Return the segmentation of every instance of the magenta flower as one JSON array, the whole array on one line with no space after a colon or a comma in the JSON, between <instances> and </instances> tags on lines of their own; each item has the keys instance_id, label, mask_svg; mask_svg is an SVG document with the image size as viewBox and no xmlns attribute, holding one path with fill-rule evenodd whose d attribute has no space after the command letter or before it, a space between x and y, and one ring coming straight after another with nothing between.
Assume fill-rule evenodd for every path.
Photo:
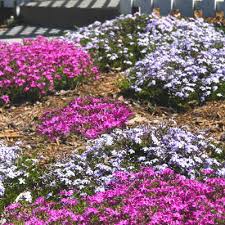
<instances>
[{"instance_id":1,"label":"magenta flower","mask_svg":"<svg viewBox=\"0 0 225 225\"><path fill-rule=\"evenodd\" d=\"M93 62L89 54L80 48L76 47L76 45L60 39L54 39L50 40L41 36L35 39L25 39L23 44L19 43L8 43L0 42L0 96L4 104L9 102L9 98L13 101L22 97L26 97L32 100L52 92L63 89L73 88L77 82L77 78L85 77L87 78L91 77L98 78L98 69L93 64Z\"/></svg>"},{"instance_id":2,"label":"magenta flower","mask_svg":"<svg viewBox=\"0 0 225 225\"><path fill-rule=\"evenodd\" d=\"M120 102L111 100L106 98L83 97L85 98L77 98L71 102L68 106L60 110L48 112L41 118L41 123L38 128L38 130L41 134L46 136L53 140L59 138L66 137L72 133L77 133L82 135L87 138L91 139L95 138L100 135L109 131L114 128L123 126L128 119L132 114L130 109L127 106Z\"/></svg>"},{"instance_id":3,"label":"magenta flower","mask_svg":"<svg viewBox=\"0 0 225 225\"><path fill-rule=\"evenodd\" d=\"M76 199L62 198L61 201L61 203L69 206L74 206L78 204L78 201Z\"/></svg>"},{"instance_id":4,"label":"magenta flower","mask_svg":"<svg viewBox=\"0 0 225 225\"><path fill-rule=\"evenodd\" d=\"M59 194L59 195L69 197L73 195L75 193L73 192L75 191L71 190L66 191L68 190L62 190Z\"/></svg>"},{"instance_id":5,"label":"magenta flower","mask_svg":"<svg viewBox=\"0 0 225 225\"><path fill-rule=\"evenodd\" d=\"M21 204L19 203L14 203L6 207L6 211L15 211L13 210L17 209L21 207Z\"/></svg>"},{"instance_id":6,"label":"magenta flower","mask_svg":"<svg viewBox=\"0 0 225 225\"><path fill-rule=\"evenodd\" d=\"M5 213L7 222L12 222L16 224L33 224L36 220L38 224L42 224L42 219L45 218L45 225L54 223L61 224L69 224L98 225L98 224L111 225L115 224L120 225L161 225L165 224L188 225L219 225L225 223L225 178L208 178L203 181L192 180L180 175L169 169L164 170L160 172L156 172L151 168L144 168L137 172L119 172L115 174L113 180L106 191L97 193L87 198L81 199L80 202L70 197L64 197L57 201L48 201L48 208L43 211L37 209L43 208L43 204L39 205L28 204L20 209L21 217L17 219L17 215L11 211ZM65 204L73 201L77 204Z\"/></svg>"},{"instance_id":7,"label":"magenta flower","mask_svg":"<svg viewBox=\"0 0 225 225\"><path fill-rule=\"evenodd\" d=\"M8 95L3 95L1 96L1 100L2 100L4 104L8 104L10 101L10 99Z\"/></svg>"}]
</instances>

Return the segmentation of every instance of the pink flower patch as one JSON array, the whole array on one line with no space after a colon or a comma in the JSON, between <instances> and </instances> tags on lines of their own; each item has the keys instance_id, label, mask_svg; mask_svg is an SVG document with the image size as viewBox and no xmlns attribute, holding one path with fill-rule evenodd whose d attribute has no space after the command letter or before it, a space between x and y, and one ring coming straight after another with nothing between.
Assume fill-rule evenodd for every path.
<instances>
[{"instance_id":1,"label":"pink flower patch","mask_svg":"<svg viewBox=\"0 0 225 225\"><path fill-rule=\"evenodd\" d=\"M95 138L102 134L107 132L114 128L123 126L128 119L132 114L131 110L125 105L123 103L105 98L83 97L85 98L77 98L64 108L56 111L48 112L41 118L41 123L38 128L38 131L43 135L48 136L51 140L55 140L58 138L66 137L72 133L76 133L80 134L85 137L91 139Z\"/></svg>"},{"instance_id":2,"label":"pink flower patch","mask_svg":"<svg viewBox=\"0 0 225 225\"><path fill-rule=\"evenodd\" d=\"M32 100L38 98L51 92L55 92L57 90L72 88L76 85L76 78L81 77L90 78L88 77L98 78L99 74L98 69L93 64L93 62L89 54L82 49L77 47L75 44L59 39L54 39L50 40L41 36L35 39L26 39L23 44L19 43L8 43L0 42L0 97L5 105L10 102L6 95L13 101L18 98L25 97Z\"/></svg>"}]
</instances>

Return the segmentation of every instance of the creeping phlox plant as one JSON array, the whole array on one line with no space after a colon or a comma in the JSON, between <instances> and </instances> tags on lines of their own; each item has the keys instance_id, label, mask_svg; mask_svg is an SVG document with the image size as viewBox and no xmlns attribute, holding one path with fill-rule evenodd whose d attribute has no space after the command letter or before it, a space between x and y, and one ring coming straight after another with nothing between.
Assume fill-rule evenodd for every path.
<instances>
[{"instance_id":1,"label":"creeping phlox plant","mask_svg":"<svg viewBox=\"0 0 225 225\"><path fill-rule=\"evenodd\" d=\"M38 186L38 182L42 183L41 182L41 171L37 165L37 160L26 157L23 153L19 143L16 144L19 144L11 147L7 146L2 142L0 140L0 215L5 206L14 201L27 200L31 201L32 198L29 192L35 190L36 193L39 193ZM45 193L42 189L40 193ZM1 220L0 223L1 225Z\"/></svg>"},{"instance_id":2,"label":"creeping phlox plant","mask_svg":"<svg viewBox=\"0 0 225 225\"><path fill-rule=\"evenodd\" d=\"M4 181L9 178L12 179L21 175L22 172L18 170L15 162L18 157L21 150L18 146L14 146L10 147L6 146L3 142L0 142L0 199L4 194L5 190L4 185Z\"/></svg>"},{"instance_id":3,"label":"creeping phlox plant","mask_svg":"<svg viewBox=\"0 0 225 225\"><path fill-rule=\"evenodd\" d=\"M117 69L123 70L128 68L132 66L138 60L144 56L149 50L151 41L149 37L145 33L148 17L144 15L141 16L137 15L129 15L125 16L121 16L113 20L110 20L103 23L96 22L86 27L82 27L77 31L66 35L65 39L76 42L80 42L82 46L90 52L96 60L96 62L102 70ZM159 40L162 35L158 36Z\"/></svg>"},{"instance_id":4,"label":"creeping phlox plant","mask_svg":"<svg viewBox=\"0 0 225 225\"><path fill-rule=\"evenodd\" d=\"M129 86L142 96L155 100L157 103L170 105L183 108L192 104L198 104L207 100L220 99L225 97L225 72L224 68L225 58L225 35L211 24L204 22L203 19L180 19L170 16L160 18L154 15L147 16L138 14L133 16L122 16L116 19L102 23L97 22L85 28L80 28L77 32L69 34L66 39L72 40L79 42L90 52L100 60L100 67L104 69L108 66L111 68L119 68L123 70L130 68L127 73L128 85L125 81L125 88Z\"/></svg>"},{"instance_id":5,"label":"creeping phlox plant","mask_svg":"<svg viewBox=\"0 0 225 225\"><path fill-rule=\"evenodd\" d=\"M96 57L97 61L102 69L116 68L119 69L124 70L133 66L138 61L144 58L147 54L155 51L159 46L171 44L185 38L189 38L201 41L203 40L207 41L219 41L223 44L222 34L218 31L215 30L214 26L204 22L203 20L197 19L195 20L191 19L183 20L185 19L180 19L170 16L160 18L153 14L149 16L136 14L134 15L121 16L113 20L110 20L103 23L96 22L86 27L81 28L77 31L66 35L65 39L81 43L81 45Z\"/></svg>"},{"instance_id":6,"label":"creeping phlox plant","mask_svg":"<svg viewBox=\"0 0 225 225\"><path fill-rule=\"evenodd\" d=\"M207 100L224 99L225 95L225 71L224 67L225 59L225 35L217 31L210 25L200 20L187 21L177 19L170 17L156 20L150 20L147 29L152 32L157 29L161 29L167 37L167 41L161 42L161 46L156 48L153 52L149 53L143 60L138 61L134 67L128 72L127 76L132 88L137 92L144 96L161 103L174 106L179 106L183 107L186 103L198 104ZM167 32L169 29L171 32Z\"/></svg>"},{"instance_id":7,"label":"creeping phlox plant","mask_svg":"<svg viewBox=\"0 0 225 225\"><path fill-rule=\"evenodd\" d=\"M114 179L109 185L107 190L88 197L86 200L79 200L73 197L73 191L61 191L58 201L53 201L47 200L43 197L39 197L33 204L22 205L18 203L10 205L5 210L5 224L19 224L23 223L30 224L41 224L45 225L54 223L65 224L82 224L86 225L93 224L104 224L108 225L117 224L129 225L150 224L154 225L169 224L187 225L196 224L225 224L225 178L209 178L203 181L191 180L180 175L169 169L162 170L161 172L156 172L151 168L143 168L138 173L118 172L114 175Z\"/></svg>"},{"instance_id":8,"label":"creeping phlox plant","mask_svg":"<svg viewBox=\"0 0 225 225\"><path fill-rule=\"evenodd\" d=\"M95 138L101 134L109 131L113 128L120 127L125 124L125 123L132 114L129 108L124 104L118 101L111 100L107 98L84 97L82 98L77 98L64 108L56 111L48 112L41 118L41 123L38 129L40 133L47 136L53 140L57 138L65 137L74 132L82 135L87 138Z\"/></svg>"},{"instance_id":9,"label":"creeping phlox plant","mask_svg":"<svg viewBox=\"0 0 225 225\"><path fill-rule=\"evenodd\" d=\"M58 39L49 40L43 37L39 37L33 40L28 39L21 43L0 43L0 104L7 103L21 99L23 97L34 100L43 95L57 90L64 89L73 88L81 78L88 77L98 77L98 69L94 66L90 55L80 48L76 47L74 44Z\"/></svg>"},{"instance_id":10,"label":"creeping phlox plant","mask_svg":"<svg viewBox=\"0 0 225 225\"><path fill-rule=\"evenodd\" d=\"M111 181L114 172L119 171L136 171L142 166L150 166L158 170L170 168L181 174L191 178L198 178L202 176L202 170L207 169L208 173L220 177L225 177L225 167L224 162L220 162L208 155L208 153L213 153L220 154L222 150L216 147L200 135L196 135L184 130L177 128L155 127L145 126L123 130L118 129L110 134L105 134L95 140L89 141L86 151L80 155L74 152L71 157L53 164L43 177L47 184L57 189L57 187L74 188L82 194L96 192L104 190L107 183Z\"/></svg>"}]
</instances>

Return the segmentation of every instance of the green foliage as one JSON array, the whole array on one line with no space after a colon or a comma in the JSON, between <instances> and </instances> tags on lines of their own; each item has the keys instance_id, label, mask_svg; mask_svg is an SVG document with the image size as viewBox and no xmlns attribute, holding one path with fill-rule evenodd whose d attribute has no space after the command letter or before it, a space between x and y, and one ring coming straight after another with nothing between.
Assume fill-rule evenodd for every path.
<instances>
[{"instance_id":1,"label":"green foliage","mask_svg":"<svg viewBox=\"0 0 225 225\"><path fill-rule=\"evenodd\" d=\"M145 15L136 15L134 16L122 16L114 20L108 21L104 23L95 23L87 27L81 29L77 32L67 36L67 38L75 40L80 39L81 45L87 49L95 60L95 64L103 71L107 71L111 70L118 69L123 71L132 66L139 60L143 58L147 52L142 52L146 47L139 44L142 39L142 36L145 32L149 17ZM148 46L148 52L150 52L154 46Z\"/></svg>"},{"instance_id":2,"label":"green foliage","mask_svg":"<svg viewBox=\"0 0 225 225\"><path fill-rule=\"evenodd\" d=\"M44 190L42 186L41 176L42 176L43 171L39 165L38 165L37 161L26 156L21 156L23 157L19 158L15 166L17 167L18 171L21 171L21 175L18 177L10 179L8 178L4 183L5 188L5 192L4 197L0 198L0 212L10 203L14 202L16 198L19 194L24 192L27 191L31 191L32 193L32 197L39 196L39 193L44 194L48 193L49 190Z\"/></svg>"}]
</instances>

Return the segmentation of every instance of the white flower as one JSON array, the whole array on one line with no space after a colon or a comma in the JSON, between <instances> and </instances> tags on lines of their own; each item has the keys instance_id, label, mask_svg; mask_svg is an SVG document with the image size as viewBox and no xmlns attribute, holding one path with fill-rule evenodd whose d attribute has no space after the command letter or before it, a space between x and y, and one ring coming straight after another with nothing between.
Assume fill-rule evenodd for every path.
<instances>
[{"instance_id":1,"label":"white flower","mask_svg":"<svg viewBox=\"0 0 225 225\"><path fill-rule=\"evenodd\" d=\"M140 162L147 160L146 159L146 157L142 156L143 157L139 157L138 160Z\"/></svg>"},{"instance_id":2,"label":"white flower","mask_svg":"<svg viewBox=\"0 0 225 225\"><path fill-rule=\"evenodd\" d=\"M20 185L21 184L25 184L25 182L26 184L25 179L21 178L18 179Z\"/></svg>"},{"instance_id":3,"label":"white flower","mask_svg":"<svg viewBox=\"0 0 225 225\"><path fill-rule=\"evenodd\" d=\"M15 200L15 202L24 201L31 203L32 201L32 196L30 191L25 191L27 192L20 193Z\"/></svg>"}]
</instances>

